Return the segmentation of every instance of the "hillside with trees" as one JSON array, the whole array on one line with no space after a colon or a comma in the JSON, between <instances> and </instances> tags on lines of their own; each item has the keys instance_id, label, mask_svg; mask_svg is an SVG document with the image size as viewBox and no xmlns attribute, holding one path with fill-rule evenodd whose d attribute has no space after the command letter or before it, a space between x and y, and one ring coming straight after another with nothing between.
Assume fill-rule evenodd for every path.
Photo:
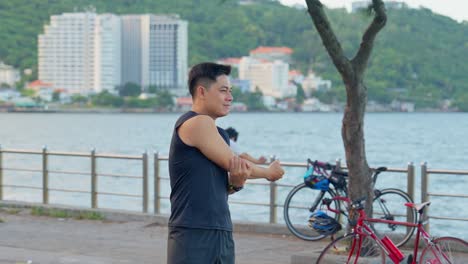
<instances>
[{"instance_id":1,"label":"hillside with trees","mask_svg":"<svg viewBox=\"0 0 468 264\"><path fill-rule=\"evenodd\" d=\"M94 11L98 13L132 14L147 13L161 14L174 13L189 22L189 64L226 57L237 57L247 55L249 51L261 45L268 46L288 46L294 49L292 68L296 68L305 73L310 70L333 82L333 89L329 92L317 95L324 101L336 100L343 101L345 97L344 89L340 77L330 60L305 9L297 9L280 5L277 1L261 0L253 4L240 4L238 0L118 0L114 1L100 0L1 0L0 5L0 60L23 70L29 68L33 70L33 74L26 79L37 79L37 37L43 30L43 26L48 23L51 15L66 12ZM459 23L447 17L432 13L429 9L388 9L388 23L378 37L364 81L369 89L369 99L384 103L397 99L415 102L417 107L438 107L444 99L451 100L463 110L468 110L468 23ZM346 53L355 52L360 42L360 37L368 24L370 17L364 13L349 13L342 9L333 9L326 12Z\"/></svg>"}]
</instances>

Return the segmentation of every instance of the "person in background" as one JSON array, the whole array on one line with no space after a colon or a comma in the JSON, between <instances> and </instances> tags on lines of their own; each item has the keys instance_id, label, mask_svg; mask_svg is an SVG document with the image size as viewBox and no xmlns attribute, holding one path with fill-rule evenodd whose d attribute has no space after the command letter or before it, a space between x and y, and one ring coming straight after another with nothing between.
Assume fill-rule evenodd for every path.
<instances>
[{"instance_id":1,"label":"person in background","mask_svg":"<svg viewBox=\"0 0 468 264\"><path fill-rule=\"evenodd\" d=\"M188 84L193 101L192 110L181 115L175 124L172 137L169 154L169 169L171 192L170 196L171 210L168 226L167 264L205 264L209 263L226 264L235 264L235 253L231 217L228 202L228 195L241 190L247 178L264 178L270 181L275 181L283 177L284 171L277 160L265 167L259 166L238 156L230 149L228 135L223 129L216 126L215 119L228 115L233 98L231 93L232 89L228 76L231 70L230 66L207 62L193 66L189 73Z\"/></svg>"},{"instance_id":2,"label":"person in background","mask_svg":"<svg viewBox=\"0 0 468 264\"><path fill-rule=\"evenodd\" d=\"M233 150L235 154L242 158L252 162L256 164L265 164L268 160L263 156L258 157L260 158L255 158L245 152L241 152L238 146L237 141L239 133L232 127L228 127L228 128L224 130L226 131L229 137L230 141L230 146L232 150Z\"/></svg>"}]
</instances>

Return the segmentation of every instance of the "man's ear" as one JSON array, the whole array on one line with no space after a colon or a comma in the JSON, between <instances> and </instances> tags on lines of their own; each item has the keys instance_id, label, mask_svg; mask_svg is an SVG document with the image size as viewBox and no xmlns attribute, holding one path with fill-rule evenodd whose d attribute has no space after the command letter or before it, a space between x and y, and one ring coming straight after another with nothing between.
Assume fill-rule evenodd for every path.
<instances>
[{"instance_id":1,"label":"man's ear","mask_svg":"<svg viewBox=\"0 0 468 264\"><path fill-rule=\"evenodd\" d=\"M201 85L199 85L198 87L197 85L196 91L197 89L197 93L202 99L205 95L205 91L206 92L205 88Z\"/></svg>"}]
</instances>

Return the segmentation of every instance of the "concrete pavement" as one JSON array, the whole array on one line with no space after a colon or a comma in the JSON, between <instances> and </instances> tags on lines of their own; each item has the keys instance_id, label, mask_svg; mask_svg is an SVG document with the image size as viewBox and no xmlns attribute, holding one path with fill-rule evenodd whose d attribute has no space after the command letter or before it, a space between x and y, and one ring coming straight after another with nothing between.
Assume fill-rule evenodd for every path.
<instances>
[{"instance_id":1,"label":"concrete pavement","mask_svg":"<svg viewBox=\"0 0 468 264\"><path fill-rule=\"evenodd\" d=\"M166 263L167 217L108 210L99 210L100 214L105 216L105 220L78 220L71 218L59 218L31 215L31 204L11 203L0 201L0 264L113 264L134 263L143 264ZM299 264L314 263L319 253L329 241L329 238L316 242L303 241L289 234L288 230L282 225L243 223L235 223L234 237L236 245L236 264L271 264L284 263ZM41 207L47 210L53 208L68 212L75 215L83 211L90 211L95 212L95 210L53 206L45 206L37 203L36 207ZM468 252L466 258L468 264Z\"/></svg>"},{"instance_id":2,"label":"concrete pavement","mask_svg":"<svg viewBox=\"0 0 468 264\"><path fill-rule=\"evenodd\" d=\"M28 208L13 209L0 207L0 263L17 264L62 264L87 263L91 264L130 263L166 263L166 250L167 228L163 220L146 216L140 217L130 214L108 214L110 220L76 220L72 218L57 218L42 216L32 216ZM291 256L297 253L319 248L321 243L306 242L289 235L271 234L259 234L248 231L256 229L262 233L262 228L254 225L237 225L234 235L236 246L236 263L243 264L291 263ZM271 225L264 225L266 229Z\"/></svg>"}]
</instances>

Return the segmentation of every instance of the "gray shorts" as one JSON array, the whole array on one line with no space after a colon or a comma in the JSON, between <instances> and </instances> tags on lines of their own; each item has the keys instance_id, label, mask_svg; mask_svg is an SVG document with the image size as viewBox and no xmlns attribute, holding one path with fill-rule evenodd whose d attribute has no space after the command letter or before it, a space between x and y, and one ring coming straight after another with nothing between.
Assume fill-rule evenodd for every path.
<instances>
[{"instance_id":1,"label":"gray shorts","mask_svg":"<svg viewBox=\"0 0 468 264\"><path fill-rule=\"evenodd\" d=\"M218 230L214 229L197 229L178 227L169 227L167 254L167 264L235 264L235 256L234 243L231 231Z\"/></svg>"}]
</instances>

